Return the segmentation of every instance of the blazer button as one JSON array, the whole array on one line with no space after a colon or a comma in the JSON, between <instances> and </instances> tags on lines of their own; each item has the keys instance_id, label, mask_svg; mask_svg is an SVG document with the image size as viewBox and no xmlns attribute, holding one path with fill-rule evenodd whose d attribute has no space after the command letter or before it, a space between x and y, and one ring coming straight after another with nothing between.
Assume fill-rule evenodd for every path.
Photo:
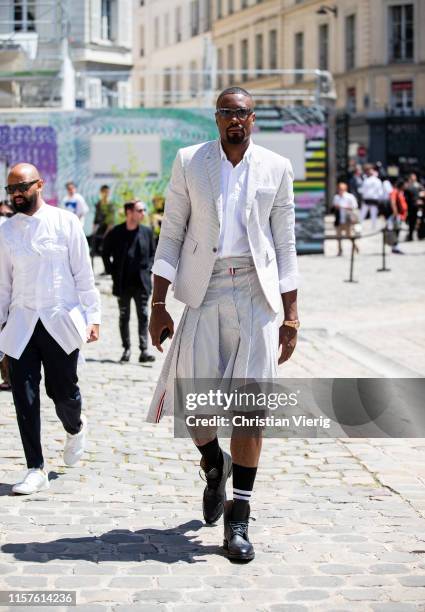
<instances>
[{"instance_id":1,"label":"blazer button","mask_svg":"<svg viewBox=\"0 0 425 612\"><path fill-rule=\"evenodd\" d=\"M212 249L214 253L217 252L217 248L215 247Z\"/></svg>"}]
</instances>

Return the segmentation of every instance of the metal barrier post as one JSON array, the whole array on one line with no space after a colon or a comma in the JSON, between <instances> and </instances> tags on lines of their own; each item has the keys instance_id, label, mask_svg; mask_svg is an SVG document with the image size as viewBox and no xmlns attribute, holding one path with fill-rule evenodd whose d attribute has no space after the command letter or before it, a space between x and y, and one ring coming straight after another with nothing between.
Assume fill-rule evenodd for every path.
<instances>
[{"instance_id":1,"label":"metal barrier post","mask_svg":"<svg viewBox=\"0 0 425 612\"><path fill-rule=\"evenodd\" d=\"M345 282L355 283L359 282L353 279L354 262L354 258L355 248L356 250L355 242L356 238L352 237L350 238L352 246L350 264L350 277Z\"/></svg>"},{"instance_id":2,"label":"metal barrier post","mask_svg":"<svg viewBox=\"0 0 425 612\"><path fill-rule=\"evenodd\" d=\"M386 267L386 252L385 248L386 244L386 237L387 229L385 226L382 231L383 238L382 243L382 267L376 270L379 272L384 272L391 271L390 269Z\"/></svg>"}]
</instances>

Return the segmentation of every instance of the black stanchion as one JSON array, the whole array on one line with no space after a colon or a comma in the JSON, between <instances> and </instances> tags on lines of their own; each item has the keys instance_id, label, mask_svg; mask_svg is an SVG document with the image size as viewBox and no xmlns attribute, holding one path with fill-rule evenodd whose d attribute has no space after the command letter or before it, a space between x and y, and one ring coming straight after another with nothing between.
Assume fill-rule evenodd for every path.
<instances>
[{"instance_id":1,"label":"black stanchion","mask_svg":"<svg viewBox=\"0 0 425 612\"><path fill-rule=\"evenodd\" d=\"M351 242L352 246L350 262L350 275L349 279L345 280L345 282L353 283L357 283L358 281L353 279L354 263L354 255L356 247L355 242L356 238L350 237Z\"/></svg>"},{"instance_id":2,"label":"black stanchion","mask_svg":"<svg viewBox=\"0 0 425 612\"><path fill-rule=\"evenodd\" d=\"M390 271L392 270L386 267L386 248L385 250L386 242L387 229L385 226L382 231L382 237L383 235L382 244L382 267L378 269L377 268L377 272L385 272Z\"/></svg>"}]
</instances>

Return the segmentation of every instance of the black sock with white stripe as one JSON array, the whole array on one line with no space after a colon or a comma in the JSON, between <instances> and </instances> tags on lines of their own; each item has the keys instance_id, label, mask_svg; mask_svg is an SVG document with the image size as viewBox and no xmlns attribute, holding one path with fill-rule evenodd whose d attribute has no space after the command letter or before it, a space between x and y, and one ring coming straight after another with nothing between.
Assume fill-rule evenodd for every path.
<instances>
[{"instance_id":1,"label":"black sock with white stripe","mask_svg":"<svg viewBox=\"0 0 425 612\"><path fill-rule=\"evenodd\" d=\"M246 520L248 513L248 506L251 496L257 471L257 467L246 467L233 463L233 497L232 520Z\"/></svg>"}]
</instances>

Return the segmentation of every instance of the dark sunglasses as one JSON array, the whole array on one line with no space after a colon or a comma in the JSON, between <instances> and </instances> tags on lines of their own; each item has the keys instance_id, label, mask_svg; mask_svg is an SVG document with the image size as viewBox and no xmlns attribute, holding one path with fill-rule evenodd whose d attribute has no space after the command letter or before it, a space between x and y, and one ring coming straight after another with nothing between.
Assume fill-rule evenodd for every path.
<instances>
[{"instance_id":1,"label":"dark sunglasses","mask_svg":"<svg viewBox=\"0 0 425 612\"><path fill-rule=\"evenodd\" d=\"M11 195L16 191L23 194L24 193L28 191L32 185L33 185L39 181L39 179L37 179L30 182L23 182L15 184L10 185L6 185L5 188L7 194Z\"/></svg>"},{"instance_id":2,"label":"dark sunglasses","mask_svg":"<svg viewBox=\"0 0 425 612\"><path fill-rule=\"evenodd\" d=\"M15 214L11 212L8 213L0 213L0 217L5 217L9 218L13 216Z\"/></svg>"},{"instance_id":3,"label":"dark sunglasses","mask_svg":"<svg viewBox=\"0 0 425 612\"><path fill-rule=\"evenodd\" d=\"M234 109L230 108L216 108L217 112L222 118L230 119L236 116L238 119L243 120L247 119L253 112L250 108L238 108Z\"/></svg>"},{"instance_id":4,"label":"dark sunglasses","mask_svg":"<svg viewBox=\"0 0 425 612\"><path fill-rule=\"evenodd\" d=\"M143 213L141 212L145 213L146 211L146 209L144 208L135 208L134 210L136 211L134 212Z\"/></svg>"}]
</instances>

